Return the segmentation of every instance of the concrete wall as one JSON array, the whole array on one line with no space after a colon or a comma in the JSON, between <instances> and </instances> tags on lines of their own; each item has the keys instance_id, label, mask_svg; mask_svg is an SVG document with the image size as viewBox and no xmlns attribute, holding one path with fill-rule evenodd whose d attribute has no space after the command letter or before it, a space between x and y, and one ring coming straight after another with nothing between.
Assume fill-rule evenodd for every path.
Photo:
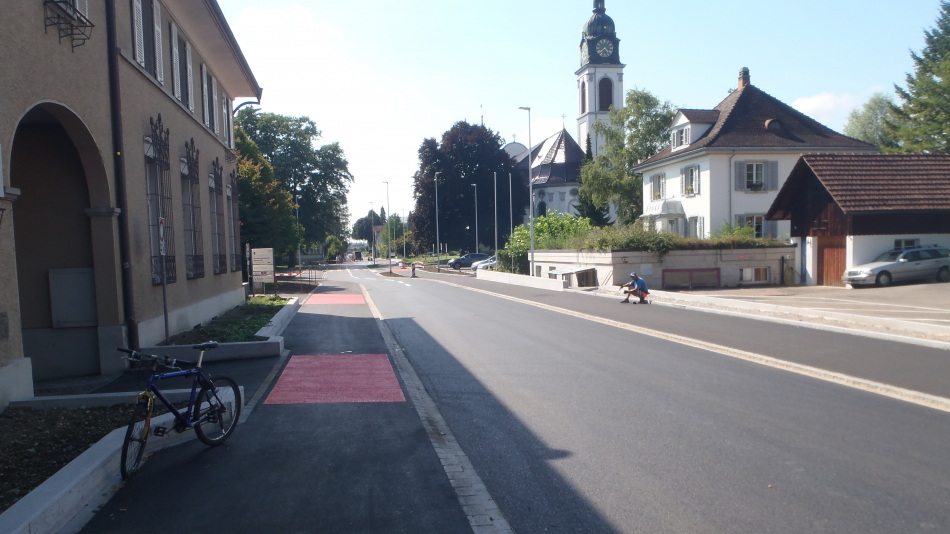
<instances>
[{"instance_id":1,"label":"concrete wall","mask_svg":"<svg viewBox=\"0 0 950 534\"><path fill-rule=\"evenodd\" d=\"M663 271L670 270L719 268L722 287L734 287L740 285L757 285L778 284L781 258L785 258L786 265L791 265L795 257L795 246L746 249L674 251L660 257L648 252L599 251L595 252L575 251L536 251L535 257L536 267L540 267L543 278L545 272L571 267L591 267L595 269L597 286L605 287L618 286L629 282L631 272L635 272L646 281L649 287L660 290L663 286ZM772 276L770 282L744 283L740 282L740 269L770 267Z\"/></svg>"},{"instance_id":2,"label":"concrete wall","mask_svg":"<svg viewBox=\"0 0 950 534\"><path fill-rule=\"evenodd\" d=\"M879 255L893 249L895 240L920 239L920 246L939 245L945 247L950 247L950 234L897 234L893 235L855 236L848 236L846 243L847 249L847 269L871 262Z\"/></svg>"}]
</instances>

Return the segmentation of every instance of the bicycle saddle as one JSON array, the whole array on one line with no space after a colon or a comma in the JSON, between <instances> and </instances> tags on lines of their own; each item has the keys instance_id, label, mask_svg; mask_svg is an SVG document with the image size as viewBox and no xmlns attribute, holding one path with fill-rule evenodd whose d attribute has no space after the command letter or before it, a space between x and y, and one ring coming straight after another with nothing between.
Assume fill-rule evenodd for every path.
<instances>
[{"instance_id":1,"label":"bicycle saddle","mask_svg":"<svg viewBox=\"0 0 950 534\"><path fill-rule=\"evenodd\" d=\"M204 351L214 349L218 347L218 342L210 341L212 342L208 342L201 344L193 345L193 349L198 350Z\"/></svg>"}]
</instances>

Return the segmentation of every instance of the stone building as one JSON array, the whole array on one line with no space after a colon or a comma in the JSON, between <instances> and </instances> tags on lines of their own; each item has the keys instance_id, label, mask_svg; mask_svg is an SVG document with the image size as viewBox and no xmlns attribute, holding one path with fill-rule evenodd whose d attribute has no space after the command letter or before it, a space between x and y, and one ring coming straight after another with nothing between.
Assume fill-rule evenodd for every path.
<instances>
[{"instance_id":1,"label":"stone building","mask_svg":"<svg viewBox=\"0 0 950 534\"><path fill-rule=\"evenodd\" d=\"M34 381L118 372L123 366L115 347L154 345L166 337L162 281L166 281L169 334L176 334L243 302L232 114L235 99L260 100L261 91L216 0L40 0L8 3L0 20L0 232L0 408L12 397L32 395Z\"/></svg>"}]
</instances>

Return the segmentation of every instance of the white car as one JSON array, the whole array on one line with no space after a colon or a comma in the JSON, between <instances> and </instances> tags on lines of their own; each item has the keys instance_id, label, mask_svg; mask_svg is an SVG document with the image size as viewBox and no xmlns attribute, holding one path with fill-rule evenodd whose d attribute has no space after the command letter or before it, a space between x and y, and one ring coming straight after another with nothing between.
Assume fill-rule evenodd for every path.
<instances>
[{"instance_id":1,"label":"white car","mask_svg":"<svg viewBox=\"0 0 950 534\"><path fill-rule=\"evenodd\" d=\"M939 282L950 282L950 250L944 247L935 246L901 250L894 250L883 253L871 263L857 266L845 272L842 281L853 286L875 284L879 286L888 286L895 282L900 282L914 280L931 280L935 279Z\"/></svg>"},{"instance_id":2,"label":"white car","mask_svg":"<svg viewBox=\"0 0 950 534\"><path fill-rule=\"evenodd\" d=\"M486 268L490 270L494 270L497 264L496 256L493 256L487 259L473 264L471 268L474 272L481 268Z\"/></svg>"}]
</instances>

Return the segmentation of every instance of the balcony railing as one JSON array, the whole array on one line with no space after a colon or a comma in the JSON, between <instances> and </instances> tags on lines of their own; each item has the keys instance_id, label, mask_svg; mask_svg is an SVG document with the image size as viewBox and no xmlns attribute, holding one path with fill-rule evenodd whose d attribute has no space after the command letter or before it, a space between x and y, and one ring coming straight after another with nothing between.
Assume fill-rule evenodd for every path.
<instances>
[{"instance_id":1,"label":"balcony railing","mask_svg":"<svg viewBox=\"0 0 950 534\"><path fill-rule=\"evenodd\" d=\"M45 24L46 31L52 27L57 28L59 43L65 38L70 38L72 50L82 45L91 38L94 26L84 13L76 7L76 0L44 0Z\"/></svg>"}]
</instances>

